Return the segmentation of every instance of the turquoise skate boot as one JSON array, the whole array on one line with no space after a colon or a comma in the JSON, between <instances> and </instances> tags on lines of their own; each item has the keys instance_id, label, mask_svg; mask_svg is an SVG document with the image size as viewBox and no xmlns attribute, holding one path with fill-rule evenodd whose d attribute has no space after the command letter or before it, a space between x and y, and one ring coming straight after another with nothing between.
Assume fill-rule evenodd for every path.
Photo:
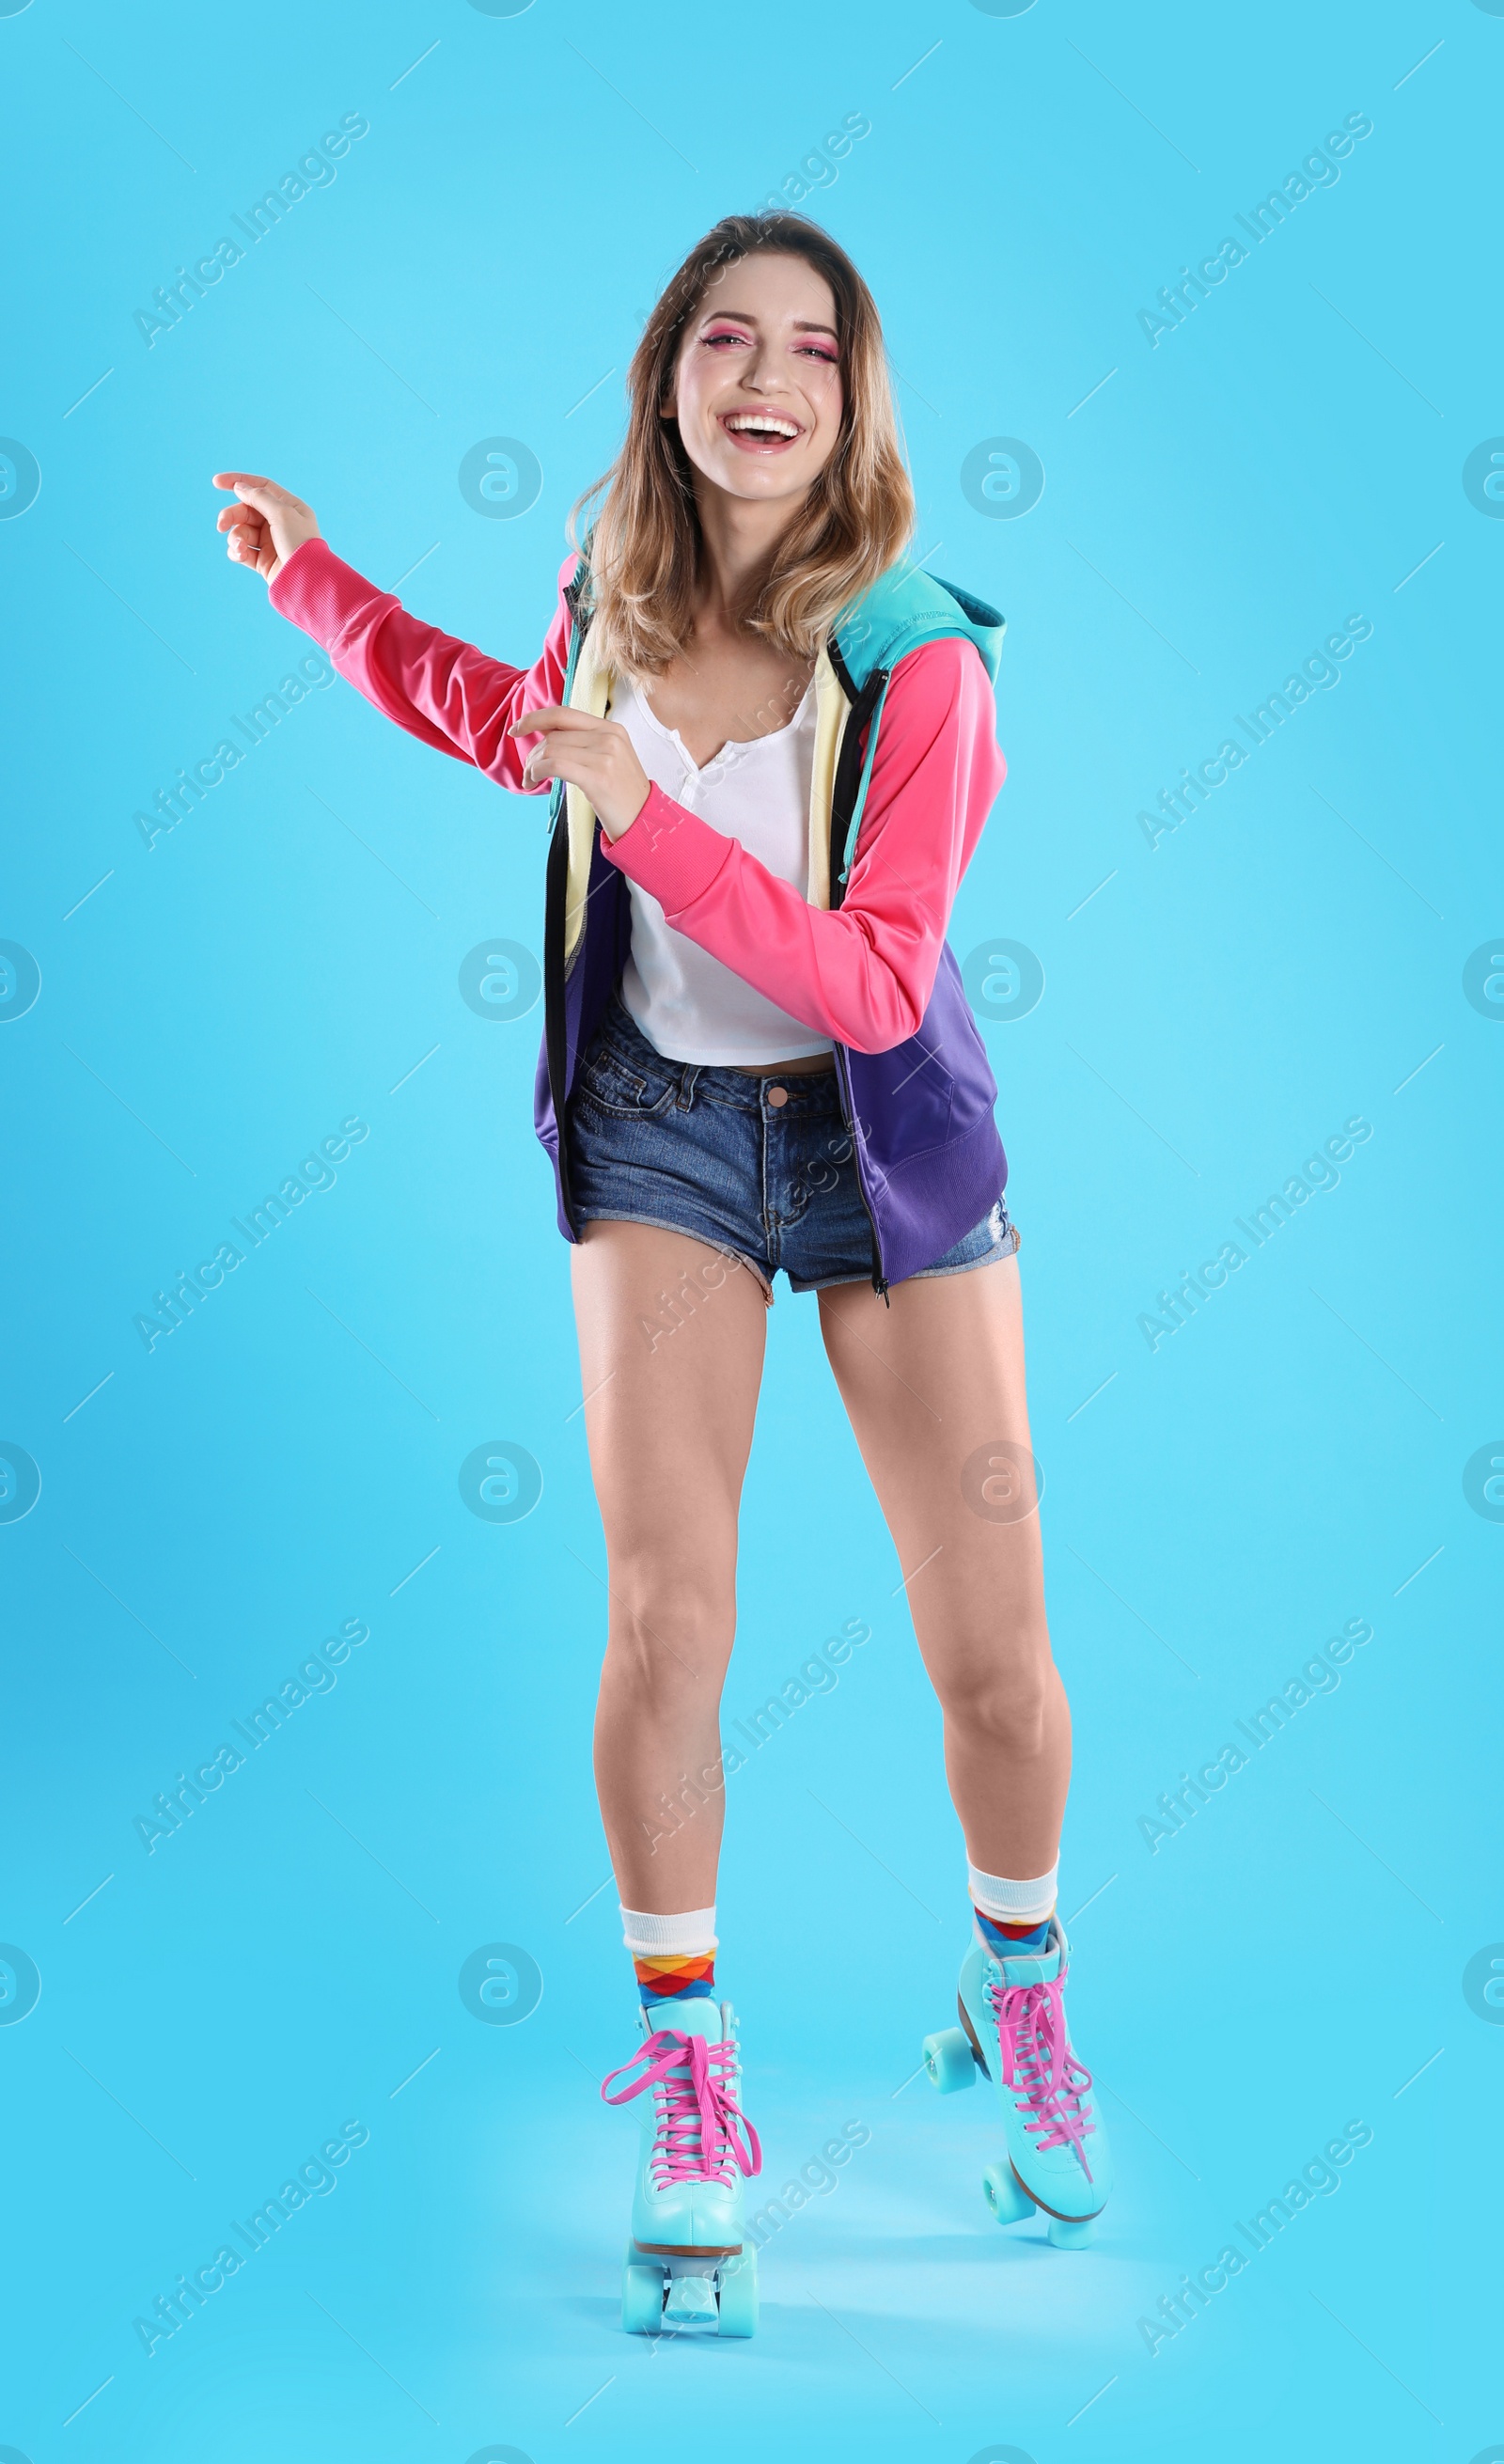
<instances>
[{"instance_id":1,"label":"turquoise skate boot","mask_svg":"<svg viewBox=\"0 0 1504 2464\"><path fill-rule=\"evenodd\" d=\"M629 2333L705 2327L725 2336L751 2337L756 2330L758 2308L755 2253L745 2241L743 2180L761 2171L761 2148L755 2130L738 2108L740 2069L732 2006L688 1996L660 2005L655 2016L674 2022L652 2029L643 2012L645 2040L636 2057L603 2080L600 2093L607 2103L620 2104L651 2089L651 2101L642 2108L643 2145L623 2277L622 2326ZM609 2091L641 2062L647 2066L614 2095Z\"/></svg>"},{"instance_id":2,"label":"turquoise skate boot","mask_svg":"<svg viewBox=\"0 0 1504 2464\"><path fill-rule=\"evenodd\" d=\"M1052 1918L1045 1948L1000 1959L974 1942L962 1964L958 1999L961 2026L927 2036L923 2047L926 2071L943 2094L967 2086L981 2073L997 2082L1007 2147L1004 2161L986 2167L983 2192L997 2222L1011 2225L1039 2209L1048 2218L1048 2239L1057 2248L1075 2249L1088 2245L1112 2186L1111 2157L1092 2079L1070 2046L1062 2000L1070 1950L1058 1919Z\"/></svg>"}]
</instances>

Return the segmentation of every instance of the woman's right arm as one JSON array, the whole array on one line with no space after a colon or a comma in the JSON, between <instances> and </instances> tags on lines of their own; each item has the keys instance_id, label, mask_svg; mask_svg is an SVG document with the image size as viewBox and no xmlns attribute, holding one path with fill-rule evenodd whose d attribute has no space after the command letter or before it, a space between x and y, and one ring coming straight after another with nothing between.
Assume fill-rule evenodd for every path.
<instances>
[{"instance_id":1,"label":"woman's right arm","mask_svg":"<svg viewBox=\"0 0 1504 2464\"><path fill-rule=\"evenodd\" d=\"M234 489L236 501L218 515L229 559L253 566L267 580L272 605L322 645L338 671L386 715L428 745L472 763L497 783L516 792L545 792L524 786L523 771L533 739L507 734L520 712L562 701L570 616L561 592L576 561L572 556L560 571L560 598L542 653L530 670L514 668L407 614L393 595L381 592L330 551L310 507L257 474L225 472L215 475L215 486Z\"/></svg>"}]
</instances>

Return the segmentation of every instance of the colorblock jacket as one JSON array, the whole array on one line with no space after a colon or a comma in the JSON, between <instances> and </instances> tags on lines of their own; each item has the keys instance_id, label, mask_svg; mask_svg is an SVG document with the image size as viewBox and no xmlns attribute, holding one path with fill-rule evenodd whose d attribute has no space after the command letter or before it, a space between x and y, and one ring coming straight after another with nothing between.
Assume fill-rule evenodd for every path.
<instances>
[{"instance_id":1,"label":"colorblock jacket","mask_svg":"<svg viewBox=\"0 0 1504 2464\"><path fill-rule=\"evenodd\" d=\"M580 791L552 782L544 929L545 1022L535 1082L534 1129L554 1166L559 1230L574 1241L567 1146L559 1132L578 1062L624 964L630 943L629 881L658 898L670 923L833 1045L842 1108L873 1235L872 1279L877 1292L933 1262L984 1216L1006 1184L1007 1161L992 1114L997 1089L946 934L955 893L1005 774L992 698L1004 625L991 607L901 561L841 616L816 662L817 725L809 816L807 896L655 785L628 830L609 841ZM316 539L297 548L270 587L272 605L320 643L340 673L406 731L517 792L533 739L507 733L524 711L558 703L608 715L613 676L595 651L578 558L564 561L555 619L539 659L524 671L415 619Z\"/></svg>"}]
</instances>

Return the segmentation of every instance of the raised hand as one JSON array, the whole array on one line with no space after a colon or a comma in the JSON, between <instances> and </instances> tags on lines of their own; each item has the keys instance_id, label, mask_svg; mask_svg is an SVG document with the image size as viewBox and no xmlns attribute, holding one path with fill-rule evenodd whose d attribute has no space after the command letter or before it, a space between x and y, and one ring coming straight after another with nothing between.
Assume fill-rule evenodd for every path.
<instances>
[{"instance_id":1,"label":"raised hand","mask_svg":"<svg viewBox=\"0 0 1504 2464\"><path fill-rule=\"evenodd\" d=\"M270 584L299 545L321 535L313 509L268 477L242 472L220 472L211 482L218 489L234 491L237 502L219 511L216 528L227 535L227 553L229 560L252 567Z\"/></svg>"}]
</instances>

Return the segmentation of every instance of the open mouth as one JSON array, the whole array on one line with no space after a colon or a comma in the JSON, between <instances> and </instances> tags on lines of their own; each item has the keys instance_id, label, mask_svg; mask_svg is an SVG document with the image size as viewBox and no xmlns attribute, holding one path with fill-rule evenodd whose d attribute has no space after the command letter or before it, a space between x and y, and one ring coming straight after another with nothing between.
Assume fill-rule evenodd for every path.
<instances>
[{"instance_id":1,"label":"open mouth","mask_svg":"<svg viewBox=\"0 0 1504 2464\"><path fill-rule=\"evenodd\" d=\"M730 440L738 451L751 454L773 455L788 450L798 442L803 432L798 423L782 414L760 411L738 411L721 415L719 423Z\"/></svg>"}]
</instances>

